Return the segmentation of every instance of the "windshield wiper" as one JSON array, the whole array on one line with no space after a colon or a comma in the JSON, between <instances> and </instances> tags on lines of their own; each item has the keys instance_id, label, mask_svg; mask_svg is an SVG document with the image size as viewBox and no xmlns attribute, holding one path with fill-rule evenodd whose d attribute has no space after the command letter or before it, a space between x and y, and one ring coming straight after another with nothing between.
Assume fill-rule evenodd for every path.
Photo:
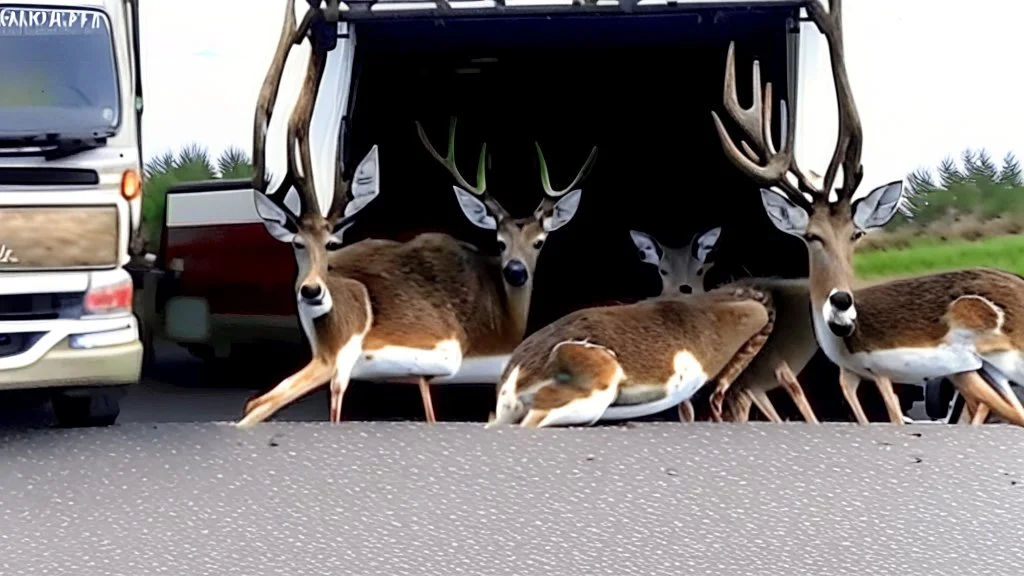
<instances>
[{"instance_id":1,"label":"windshield wiper","mask_svg":"<svg viewBox=\"0 0 1024 576\"><path fill-rule=\"evenodd\" d=\"M6 136L0 135L0 155L6 150L15 149L12 155L42 155L48 160L60 159L69 156L88 150L104 146L112 133L66 134L61 133L49 133L19 136ZM27 148L38 148L38 150L23 150Z\"/></svg>"}]
</instances>

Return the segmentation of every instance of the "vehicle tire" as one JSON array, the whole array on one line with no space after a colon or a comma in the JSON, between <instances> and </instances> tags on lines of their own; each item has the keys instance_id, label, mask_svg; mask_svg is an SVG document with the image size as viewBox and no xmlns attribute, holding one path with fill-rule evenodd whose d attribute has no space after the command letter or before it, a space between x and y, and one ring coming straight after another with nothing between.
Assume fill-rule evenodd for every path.
<instances>
[{"instance_id":1,"label":"vehicle tire","mask_svg":"<svg viewBox=\"0 0 1024 576\"><path fill-rule=\"evenodd\" d=\"M184 344L183 346L191 356L203 362L213 362L216 358L215 352L212 346L199 344Z\"/></svg>"},{"instance_id":2,"label":"vehicle tire","mask_svg":"<svg viewBox=\"0 0 1024 576\"><path fill-rule=\"evenodd\" d=\"M102 389L92 390L85 392L78 390L73 393L62 391L54 393L51 398L55 420L59 427L100 427L114 425L120 413L120 400L124 393L125 387L106 387Z\"/></svg>"}]
</instances>

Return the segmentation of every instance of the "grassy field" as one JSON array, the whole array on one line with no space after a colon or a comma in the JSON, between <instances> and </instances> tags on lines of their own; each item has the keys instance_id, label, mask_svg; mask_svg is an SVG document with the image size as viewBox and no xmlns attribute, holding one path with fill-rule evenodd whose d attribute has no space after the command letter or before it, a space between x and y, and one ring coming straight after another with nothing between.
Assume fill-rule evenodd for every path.
<instances>
[{"instance_id":1,"label":"grassy field","mask_svg":"<svg viewBox=\"0 0 1024 576\"><path fill-rule=\"evenodd\" d=\"M976 241L957 240L947 241L923 238L912 242L907 248L896 250L874 250L856 253L855 262L856 273L860 279L890 278L976 266L989 266L1024 275L1024 236L1010 235L984 238Z\"/></svg>"}]
</instances>

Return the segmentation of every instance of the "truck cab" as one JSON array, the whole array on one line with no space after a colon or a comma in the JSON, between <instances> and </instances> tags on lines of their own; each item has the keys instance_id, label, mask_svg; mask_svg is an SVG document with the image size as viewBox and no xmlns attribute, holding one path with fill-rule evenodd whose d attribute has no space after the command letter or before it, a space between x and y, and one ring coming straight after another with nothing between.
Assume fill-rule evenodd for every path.
<instances>
[{"instance_id":1,"label":"truck cab","mask_svg":"<svg viewBox=\"0 0 1024 576\"><path fill-rule=\"evenodd\" d=\"M139 380L143 353L137 321L133 314L133 280L125 268L129 261L129 246L139 229L141 210L140 124L142 110L137 8L136 0L33 0L20 3L0 3L0 78L4 79L0 87L0 390L41 389L51 393L55 418L62 425L106 425L115 422L123 388Z\"/></svg>"}]
</instances>

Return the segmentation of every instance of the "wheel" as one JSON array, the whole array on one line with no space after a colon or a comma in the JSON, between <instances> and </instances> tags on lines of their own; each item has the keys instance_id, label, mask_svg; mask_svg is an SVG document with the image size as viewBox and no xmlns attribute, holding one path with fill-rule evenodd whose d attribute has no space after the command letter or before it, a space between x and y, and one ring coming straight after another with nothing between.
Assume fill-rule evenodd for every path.
<instances>
[{"instance_id":1,"label":"wheel","mask_svg":"<svg viewBox=\"0 0 1024 576\"><path fill-rule=\"evenodd\" d=\"M109 426L114 424L119 416L120 408L120 400L124 393L125 387L106 387L87 391L80 390L55 392L51 398L54 416L59 427L90 427Z\"/></svg>"}]
</instances>

